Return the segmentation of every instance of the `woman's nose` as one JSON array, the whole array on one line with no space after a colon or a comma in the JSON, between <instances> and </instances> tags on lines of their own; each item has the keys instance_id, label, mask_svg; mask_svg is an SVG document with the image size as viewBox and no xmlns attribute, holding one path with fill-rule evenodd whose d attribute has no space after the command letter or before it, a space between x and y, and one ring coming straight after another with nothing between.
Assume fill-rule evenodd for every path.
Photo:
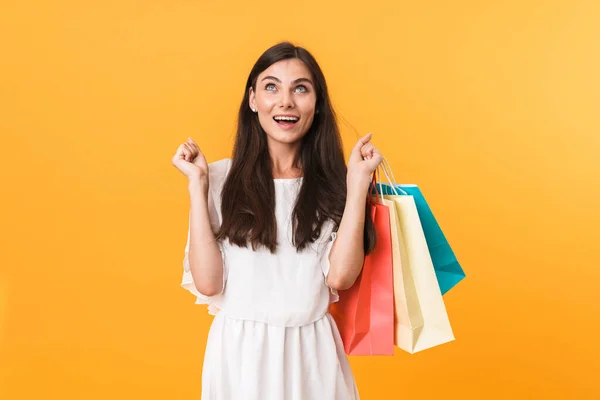
<instances>
[{"instance_id":1,"label":"woman's nose","mask_svg":"<svg viewBox=\"0 0 600 400\"><path fill-rule=\"evenodd\" d=\"M286 91L284 91L281 96L281 107L288 108L294 107L293 106L293 99L291 95Z\"/></svg>"}]
</instances>

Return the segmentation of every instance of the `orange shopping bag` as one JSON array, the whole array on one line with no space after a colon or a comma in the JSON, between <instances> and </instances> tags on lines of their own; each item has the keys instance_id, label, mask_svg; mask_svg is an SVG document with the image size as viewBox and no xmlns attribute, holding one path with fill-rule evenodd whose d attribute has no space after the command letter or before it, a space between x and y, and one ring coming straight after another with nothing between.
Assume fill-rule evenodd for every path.
<instances>
[{"instance_id":1,"label":"orange shopping bag","mask_svg":"<svg viewBox=\"0 0 600 400\"><path fill-rule=\"evenodd\" d=\"M330 311L340 332L346 353L350 355L394 355L394 314L392 252L389 208L384 205L381 199L369 195L368 199L370 215L375 226L377 237L376 245L373 251L365 257L362 271L352 287L344 291L339 291L339 301L331 304ZM373 178L373 184L376 188L375 172Z\"/></svg>"}]
</instances>

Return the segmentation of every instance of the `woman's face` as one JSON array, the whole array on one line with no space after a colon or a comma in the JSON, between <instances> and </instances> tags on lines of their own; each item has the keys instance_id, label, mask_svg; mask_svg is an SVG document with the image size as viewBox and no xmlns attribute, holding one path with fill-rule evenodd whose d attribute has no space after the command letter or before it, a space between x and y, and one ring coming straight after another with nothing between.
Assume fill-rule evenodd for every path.
<instances>
[{"instance_id":1,"label":"woman's face","mask_svg":"<svg viewBox=\"0 0 600 400\"><path fill-rule=\"evenodd\" d=\"M297 59L286 59L273 64L258 76L255 91L250 88L249 104L250 108L256 110L261 125L270 140L282 143L294 143L302 139L311 126L314 118L316 102L316 94L311 74L303 62Z\"/></svg>"}]
</instances>

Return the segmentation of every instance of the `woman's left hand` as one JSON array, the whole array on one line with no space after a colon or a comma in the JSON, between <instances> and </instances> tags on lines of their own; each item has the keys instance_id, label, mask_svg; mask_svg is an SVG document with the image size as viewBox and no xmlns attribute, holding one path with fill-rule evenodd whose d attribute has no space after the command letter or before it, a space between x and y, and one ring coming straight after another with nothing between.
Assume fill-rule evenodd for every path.
<instances>
[{"instance_id":1,"label":"woman's left hand","mask_svg":"<svg viewBox=\"0 0 600 400\"><path fill-rule=\"evenodd\" d=\"M383 157L378 149L370 142L372 134L370 133L358 140L351 152L348 163L347 182L348 194L366 195L371 181L371 175L383 160Z\"/></svg>"}]
</instances>

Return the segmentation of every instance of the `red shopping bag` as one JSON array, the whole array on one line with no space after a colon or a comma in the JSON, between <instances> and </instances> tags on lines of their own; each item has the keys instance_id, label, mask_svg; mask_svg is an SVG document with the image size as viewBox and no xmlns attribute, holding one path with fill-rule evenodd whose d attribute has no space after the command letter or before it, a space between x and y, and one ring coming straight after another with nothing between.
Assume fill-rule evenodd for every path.
<instances>
[{"instance_id":1,"label":"red shopping bag","mask_svg":"<svg viewBox=\"0 0 600 400\"><path fill-rule=\"evenodd\" d=\"M376 245L373 251L365 257L362 271L353 286L347 290L339 292L339 301L331 304L330 311L340 332L346 353L350 355L394 355L394 313L392 251L389 209L382 202L374 197L368 196L370 216L375 226L377 237ZM373 174L373 184L375 185L375 174Z\"/></svg>"}]
</instances>

